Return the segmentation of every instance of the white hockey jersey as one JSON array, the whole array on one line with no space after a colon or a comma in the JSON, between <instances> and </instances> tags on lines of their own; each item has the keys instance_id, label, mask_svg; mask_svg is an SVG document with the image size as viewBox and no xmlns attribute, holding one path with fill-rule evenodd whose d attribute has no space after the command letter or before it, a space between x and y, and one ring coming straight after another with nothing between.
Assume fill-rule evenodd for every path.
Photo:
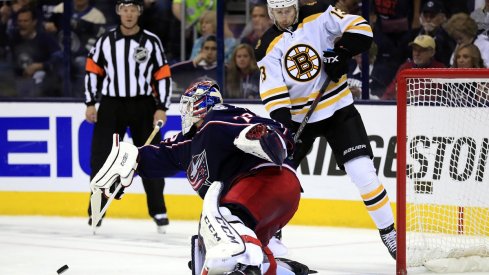
<instances>
[{"instance_id":1,"label":"white hockey jersey","mask_svg":"<svg viewBox=\"0 0 489 275\"><path fill-rule=\"evenodd\" d=\"M324 65L322 61L323 51L334 48L335 42L346 32L372 37L372 31L367 21L360 16L347 14L331 6L327 7L318 5L301 7L298 26L291 32L286 31L282 32L274 26L269 29L258 43L256 49L256 55L261 74L260 78L260 95L267 111L271 112L279 108L287 107L291 109L292 121L301 122L318 94L319 90L326 78L326 73L323 69ZM316 122L332 116L335 111L353 103L353 97L348 87L345 74L337 84L331 81L308 122Z\"/></svg>"}]
</instances>

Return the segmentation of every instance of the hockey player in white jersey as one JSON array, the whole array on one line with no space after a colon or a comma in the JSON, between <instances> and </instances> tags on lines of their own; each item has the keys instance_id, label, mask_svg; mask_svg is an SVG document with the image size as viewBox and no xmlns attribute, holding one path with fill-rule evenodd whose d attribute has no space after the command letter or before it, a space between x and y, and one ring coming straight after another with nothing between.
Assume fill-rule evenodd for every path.
<instances>
[{"instance_id":1,"label":"hockey player in white jersey","mask_svg":"<svg viewBox=\"0 0 489 275\"><path fill-rule=\"evenodd\" d=\"M347 14L330 5L320 2L306 4L299 9L298 0L268 0L268 12L275 24L262 37L255 50L261 75L260 88L260 96L272 118L280 122L293 131L297 130L318 94L321 86L329 78L330 82L300 136L300 141L293 155L297 167L307 154L316 138L321 136L326 138L334 154L340 168L345 170L357 187L371 217L379 230L382 240L392 257L396 258L396 234L393 215L388 196L376 173L372 160L373 154L361 116L353 105L353 98L346 81L346 75L351 57L369 49L372 41L372 31L367 21L360 16Z\"/></svg>"}]
</instances>

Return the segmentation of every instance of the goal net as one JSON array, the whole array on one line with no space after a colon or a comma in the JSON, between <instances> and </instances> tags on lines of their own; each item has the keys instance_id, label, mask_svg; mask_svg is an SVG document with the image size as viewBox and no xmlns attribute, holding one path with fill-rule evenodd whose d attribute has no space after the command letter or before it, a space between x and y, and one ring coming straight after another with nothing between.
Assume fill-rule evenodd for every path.
<instances>
[{"instance_id":1,"label":"goal net","mask_svg":"<svg viewBox=\"0 0 489 275\"><path fill-rule=\"evenodd\" d=\"M423 266L433 271L446 272L489 271L489 169L488 165L489 145L489 69L410 69L402 72L398 79L397 186L397 218L398 240L397 274L406 274L408 268Z\"/></svg>"}]
</instances>

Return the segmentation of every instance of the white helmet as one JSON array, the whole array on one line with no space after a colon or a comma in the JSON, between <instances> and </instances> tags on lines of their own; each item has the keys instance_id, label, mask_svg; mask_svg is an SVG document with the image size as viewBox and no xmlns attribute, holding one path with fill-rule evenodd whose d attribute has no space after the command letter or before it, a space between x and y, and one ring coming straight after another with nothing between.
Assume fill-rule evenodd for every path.
<instances>
[{"instance_id":1,"label":"white helmet","mask_svg":"<svg viewBox=\"0 0 489 275\"><path fill-rule=\"evenodd\" d=\"M298 0L267 0L267 3L269 16L277 26L277 27L281 28L276 23L275 17L273 16L272 9L277 8L285 8L293 6L295 7L296 15L295 19L293 24L297 23L298 20L299 8Z\"/></svg>"},{"instance_id":2,"label":"white helmet","mask_svg":"<svg viewBox=\"0 0 489 275\"><path fill-rule=\"evenodd\" d=\"M298 1L296 0L267 0L268 7L271 8L284 8L289 7L295 5L297 8L298 6Z\"/></svg>"}]
</instances>

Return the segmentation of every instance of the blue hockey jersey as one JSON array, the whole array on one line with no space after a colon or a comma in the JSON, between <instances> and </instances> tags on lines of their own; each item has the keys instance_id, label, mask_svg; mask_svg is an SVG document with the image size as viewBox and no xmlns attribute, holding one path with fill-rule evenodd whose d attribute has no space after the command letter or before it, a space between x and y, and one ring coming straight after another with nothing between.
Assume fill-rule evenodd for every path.
<instances>
[{"instance_id":1,"label":"blue hockey jersey","mask_svg":"<svg viewBox=\"0 0 489 275\"><path fill-rule=\"evenodd\" d=\"M184 135L180 132L176 135L161 142L159 146L150 145L139 148L140 158L138 172L142 177L151 178L159 178L171 176L180 171L185 171L192 188L203 198L209 186L215 181L223 181L226 191L233 181L250 174L256 169L266 166L277 166L273 163L245 152L236 147L233 142L243 129L250 125L260 123L273 126L285 137L287 143L291 144L292 139L288 130L281 124L273 120L257 116L251 110L230 105L225 104L216 106L206 116L203 123L192 136ZM287 158L283 166L293 171L292 164ZM289 147L289 152L293 148Z\"/></svg>"}]
</instances>

